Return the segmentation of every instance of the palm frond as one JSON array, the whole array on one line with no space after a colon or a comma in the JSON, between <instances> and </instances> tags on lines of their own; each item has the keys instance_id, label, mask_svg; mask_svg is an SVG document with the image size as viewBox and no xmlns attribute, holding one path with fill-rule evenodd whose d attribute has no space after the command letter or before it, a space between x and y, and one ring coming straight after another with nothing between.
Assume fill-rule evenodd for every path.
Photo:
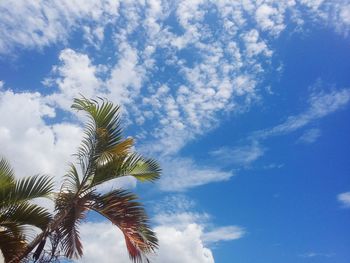
<instances>
[{"instance_id":1,"label":"palm frond","mask_svg":"<svg viewBox=\"0 0 350 263\"><path fill-rule=\"evenodd\" d=\"M68 172L65 176L61 189L62 191L66 191L77 192L81 185L81 180L77 169L75 165L71 163L70 166L70 168Z\"/></svg>"},{"instance_id":2,"label":"palm frond","mask_svg":"<svg viewBox=\"0 0 350 263\"><path fill-rule=\"evenodd\" d=\"M56 201L56 211L58 211L58 215L64 213L65 215L57 227L57 229L60 234L61 244L66 257L71 258L77 258L81 257L83 253L78 226L85 217L85 213L88 209L88 205L90 198L89 193L82 197L77 197L76 193L70 192L61 192L58 197Z\"/></svg>"},{"instance_id":3,"label":"palm frond","mask_svg":"<svg viewBox=\"0 0 350 263\"><path fill-rule=\"evenodd\" d=\"M12 228L8 228L2 227L0 230L0 249L3 255L5 262L10 262L17 254L22 252L25 248L26 246L26 242L21 230L20 229L14 230L14 225Z\"/></svg>"},{"instance_id":4,"label":"palm frond","mask_svg":"<svg viewBox=\"0 0 350 263\"><path fill-rule=\"evenodd\" d=\"M5 187L7 188L0 187L0 197L1 199L0 204L0 208L7 205L10 205L40 197L47 197L52 192L53 188L53 183L51 178L47 176L36 175L31 177L24 178L14 182L14 184L10 187Z\"/></svg>"},{"instance_id":5,"label":"palm frond","mask_svg":"<svg viewBox=\"0 0 350 263\"><path fill-rule=\"evenodd\" d=\"M7 210L3 211L0 217L0 226L4 226L6 222L13 222L20 225L30 225L35 226L44 230L50 221L52 215L46 209L34 204L30 204L29 202L21 202L21 203L10 206Z\"/></svg>"},{"instance_id":6,"label":"palm frond","mask_svg":"<svg viewBox=\"0 0 350 263\"><path fill-rule=\"evenodd\" d=\"M129 169L128 173L136 178L141 181L154 181L160 178L161 170L161 169L158 163L154 160L149 158L145 158L136 154L134 158L135 158L134 163Z\"/></svg>"},{"instance_id":7,"label":"palm frond","mask_svg":"<svg viewBox=\"0 0 350 263\"><path fill-rule=\"evenodd\" d=\"M15 179L14 178L14 174L12 169L10 165L4 158L0 158L0 189L3 188L4 188L13 183Z\"/></svg>"},{"instance_id":8,"label":"palm frond","mask_svg":"<svg viewBox=\"0 0 350 263\"><path fill-rule=\"evenodd\" d=\"M114 106L111 102L101 99L100 102L95 100L89 100L85 98L75 99L72 108L77 110L86 112L90 120L87 124L85 130L85 136L81 147L78 156L82 157L91 157L95 161L99 159L103 154L111 149L116 145L122 141L122 130L120 125L119 106Z\"/></svg>"},{"instance_id":9,"label":"palm frond","mask_svg":"<svg viewBox=\"0 0 350 263\"><path fill-rule=\"evenodd\" d=\"M128 155L122 156L114 156L106 163L97 167L94 175L91 181L91 186L96 186L103 183L113 179L121 177L130 175L141 181L150 181L152 182L156 180L160 177L161 171L160 167L157 162L152 159L147 159L136 153L133 153Z\"/></svg>"},{"instance_id":10,"label":"palm frond","mask_svg":"<svg viewBox=\"0 0 350 263\"><path fill-rule=\"evenodd\" d=\"M96 195L94 202L90 207L93 210L99 213L108 219L114 224L119 227L124 235L130 258L135 262L142 262L145 258L146 262L148 260L146 254L154 252L158 245L158 241L155 234L151 229L149 225L148 218L143 207L136 201L137 197L129 192L122 190L115 190L103 195Z\"/></svg>"}]
</instances>

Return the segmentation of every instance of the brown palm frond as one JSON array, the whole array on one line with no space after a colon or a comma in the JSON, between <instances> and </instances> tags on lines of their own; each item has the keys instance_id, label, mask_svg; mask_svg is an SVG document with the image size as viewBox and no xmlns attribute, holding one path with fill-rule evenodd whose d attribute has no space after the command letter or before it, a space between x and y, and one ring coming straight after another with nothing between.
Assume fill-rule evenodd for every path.
<instances>
[{"instance_id":1,"label":"brown palm frond","mask_svg":"<svg viewBox=\"0 0 350 263\"><path fill-rule=\"evenodd\" d=\"M151 229L149 223L148 218L143 207L136 201L137 197L129 192L122 190L115 190L103 195L96 195L94 203L89 207L93 210L99 213L108 219L114 224L119 227L124 235L130 258L135 262L142 262L144 258L148 262L147 254L154 252L158 245L158 241L155 234Z\"/></svg>"},{"instance_id":2,"label":"brown palm frond","mask_svg":"<svg viewBox=\"0 0 350 263\"><path fill-rule=\"evenodd\" d=\"M85 218L88 207L90 200L90 195L88 194L82 197L77 197L76 193L70 192L61 192L57 198L56 205L56 209L58 212L58 216L64 214L64 216L59 222L59 224L55 228L60 234L61 243L63 251L66 257L71 258L80 258L83 254L82 245L80 239L80 234L78 228L79 223Z\"/></svg>"},{"instance_id":3,"label":"brown palm frond","mask_svg":"<svg viewBox=\"0 0 350 263\"><path fill-rule=\"evenodd\" d=\"M9 262L18 254L22 252L25 248L27 243L26 242L24 235L22 233L24 232L19 225L13 223L9 223L8 222L7 227L3 226L1 227L0 232L0 246L5 262Z\"/></svg>"}]
</instances>

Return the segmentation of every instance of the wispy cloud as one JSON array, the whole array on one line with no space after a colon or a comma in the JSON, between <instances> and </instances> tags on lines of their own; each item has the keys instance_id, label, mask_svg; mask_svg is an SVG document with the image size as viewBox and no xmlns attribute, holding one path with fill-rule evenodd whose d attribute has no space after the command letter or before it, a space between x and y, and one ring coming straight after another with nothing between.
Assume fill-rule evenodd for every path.
<instances>
[{"instance_id":1,"label":"wispy cloud","mask_svg":"<svg viewBox=\"0 0 350 263\"><path fill-rule=\"evenodd\" d=\"M310 144L315 142L321 135L321 130L319 129L314 128L312 129L306 130L299 138L297 141L301 143L303 143Z\"/></svg>"},{"instance_id":2,"label":"wispy cloud","mask_svg":"<svg viewBox=\"0 0 350 263\"><path fill-rule=\"evenodd\" d=\"M225 147L220 148L211 152L210 154L224 163L239 166L248 166L259 158L263 155L265 151L263 147L256 141L254 141L250 144L238 147L231 148Z\"/></svg>"},{"instance_id":3,"label":"wispy cloud","mask_svg":"<svg viewBox=\"0 0 350 263\"><path fill-rule=\"evenodd\" d=\"M310 258L323 257L330 258L334 256L336 254L332 253L327 253L311 252L306 252L308 253L304 253L298 256L305 258Z\"/></svg>"},{"instance_id":4,"label":"wispy cloud","mask_svg":"<svg viewBox=\"0 0 350 263\"><path fill-rule=\"evenodd\" d=\"M235 226L226 226L224 227L219 227L214 229L214 230L207 232L203 234L203 240L210 243L215 242L233 240L242 238L245 234L245 232L243 228Z\"/></svg>"},{"instance_id":5,"label":"wispy cloud","mask_svg":"<svg viewBox=\"0 0 350 263\"><path fill-rule=\"evenodd\" d=\"M217 182L229 180L234 174L230 171L223 171L218 168L202 165L204 164L199 165L195 163L192 159L188 158L181 158L178 157L174 158L166 159L162 161L163 175L159 182L160 189L167 191L183 191L190 188L202 185L209 183Z\"/></svg>"},{"instance_id":6,"label":"wispy cloud","mask_svg":"<svg viewBox=\"0 0 350 263\"><path fill-rule=\"evenodd\" d=\"M80 1L49 1L51 2L42 1L33 2L23 1L10 2L4 1L0 1L0 11L2 15L0 19L0 53L7 54L11 54L14 49L21 48L36 48L40 49L54 43L67 41L71 32L84 25L91 27L91 34L97 34L97 28L106 26L110 22L114 20L118 15L119 1L96 1L92 2ZM92 22L96 22L88 25L87 21Z\"/></svg>"},{"instance_id":7,"label":"wispy cloud","mask_svg":"<svg viewBox=\"0 0 350 263\"><path fill-rule=\"evenodd\" d=\"M201 229L201 237L204 243L212 243L222 241L226 241L233 240L241 238L245 235L245 229L239 226L216 226L212 223L212 219L210 215L206 213L196 211L195 203L191 202L189 199L184 196L179 196L175 195L170 198L166 198L160 207L158 206L156 210L157 214L154 218L155 223L160 226L170 226L178 230L185 230L188 226L193 224L198 225ZM191 205L183 208L182 202L184 202Z\"/></svg>"},{"instance_id":8,"label":"wispy cloud","mask_svg":"<svg viewBox=\"0 0 350 263\"><path fill-rule=\"evenodd\" d=\"M341 205L345 208L350 208L350 192L343 192L345 193L341 193L337 195L337 199Z\"/></svg>"},{"instance_id":9,"label":"wispy cloud","mask_svg":"<svg viewBox=\"0 0 350 263\"><path fill-rule=\"evenodd\" d=\"M273 136L281 135L293 132L304 127L309 124L334 112L342 108L348 104L350 100L350 89L340 89L327 92L322 91L320 92L313 92L308 99L309 103L309 108L304 112L298 115L294 115L290 116L282 123L271 128L266 129L258 131L253 133L252 138L257 139L264 139Z\"/></svg>"},{"instance_id":10,"label":"wispy cloud","mask_svg":"<svg viewBox=\"0 0 350 263\"><path fill-rule=\"evenodd\" d=\"M294 2L271 1L266 3L221 1L214 3L206 1L181 1L171 6L162 1L117 3L110 1L97 1L93 3L67 2L54 1L49 3L39 2L35 4L17 0L15 8L7 6L5 1L0 4L2 16L0 22L8 26L0 27L0 45L4 53L14 47L30 48L47 46L58 41L66 41L73 29L83 31L88 44L92 42L103 47L105 38L104 31L109 24L116 24L110 35L113 45L108 62L102 67L93 64L89 55L68 50L62 51L60 56L61 64L56 67L53 82L61 91L52 95L52 99L67 110L68 100L79 91L87 96L103 95L125 105L131 122L153 126L152 132L143 131L150 141L145 147L158 153L175 154L190 141L219 125L220 113L229 111L238 112L248 108L259 95L259 84L273 54L270 46L285 28L287 23L302 20L315 22L331 18L323 14L330 12L339 14L336 21L342 21L345 27L347 19L347 8L340 6L341 1L330 4L325 1L316 5L314 1L302 1L298 5ZM206 19L209 11L218 18L215 27L211 27L212 20ZM168 75L167 79L162 82L152 77L156 75ZM176 25L168 23L168 18L173 15L178 19ZM17 17L31 18L29 22L17 21ZM162 52L165 62L159 60L157 51ZM190 57L182 56L183 52L194 52ZM98 77L101 70L105 70L103 79ZM136 34L143 37L136 39L131 38ZM290 17L286 14L290 11L294 15ZM218 35L217 28L223 29ZM272 38L261 33L268 33ZM158 147L150 147L156 143ZM178 26L182 30L175 30Z\"/></svg>"},{"instance_id":11,"label":"wispy cloud","mask_svg":"<svg viewBox=\"0 0 350 263\"><path fill-rule=\"evenodd\" d=\"M265 154L267 147L263 146L264 140L271 137L286 135L306 127L310 124L335 112L345 107L350 102L350 89L340 89L338 90L332 90L328 92L322 90L317 92L312 91L308 99L308 108L300 114L288 116L285 121L272 127L253 132L248 138L243 146L233 147L222 147L211 152L211 155L221 161L221 162L239 167L246 167L250 165L260 158ZM314 143L321 135L321 130L314 128L305 131L299 138L297 141L304 143Z\"/></svg>"}]
</instances>

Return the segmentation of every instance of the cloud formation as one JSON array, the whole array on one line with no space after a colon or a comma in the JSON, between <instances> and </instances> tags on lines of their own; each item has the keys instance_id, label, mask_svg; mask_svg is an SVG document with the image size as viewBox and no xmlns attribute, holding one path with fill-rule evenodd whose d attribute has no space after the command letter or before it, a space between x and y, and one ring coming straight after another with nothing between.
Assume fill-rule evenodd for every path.
<instances>
[{"instance_id":1,"label":"cloud formation","mask_svg":"<svg viewBox=\"0 0 350 263\"><path fill-rule=\"evenodd\" d=\"M193 161L192 159L188 158L177 158L173 158L162 160L163 174L159 182L160 190L171 191L183 191L193 187L215 182L226 181L230 179L234 175L232 171L224 171L218 168L210 167L203 165L200 166Z\"/></svg>"},{"instance_id":2,"label":"cloud formation","mask_svg":"<svg viewBox=\"0 0 350 263\"><path fill-rule=\"evenodd\" d=\"M265 75L272 67L275 51L272 46L286 28L287 24L296 29L316 25L331 26L343 35L349 31L349 5L342 1L245 1L241 2L229 1L179 1L171 5L164 1L152 1L140 2L96 1L92 3L81 1L53 1L49 2L5 1L0 2L0 53L5 57L17 50L40 49L59 43L69 44L70 40L78 35L83 34L79 49L64 48L59 54L59 63L52 66L52 72L43 80L43 84L50 87L45 94L27 93L29 97L34 96L39 104L35 114L42 130L50 131L53 139L58 131L58 126L45 124L47 118L55 119L55 115L39 112L42 108L54 112L60 110L67 112L73 98L81 93L88 97L103 96L123 105L126 122L134 128L138 138L140 151L150 155L167 156L168 160L163 166L173 175L165 177L160 184L162 189L169 189L170 178L174 175L178 182L172 190L182 190L212 182L228 180L233 174L215 167L199 168L199 164L189 158L178 158L179 152L190 142L214 129L219 125L222 116L229 113L240 114L262 98L263 91L260 85ZM269 130L259 131L261 138L291 132L338 109L349 101L349 91L345 89L327 94L314 94L310 101L310 110L300 115L291 116L283 123ZM246 165L260 157L265 151L257 146L240 162ZM234 156L248 149L220 149ZM66 123L63 129L80 129L76 124ZM5 140L7 132L3 131L4 148L10 148L10 140ZM52 168L47 168L43 160L42 171L59 172ZM189 172L179 168L174 172L176 162L181 163ZM1 114L5 116L13 113L3 106ZM68 157L57 158L54 153L52 159L67 161ZM11 158L21 151L12 150ZM26 134L17 132L19 137L25 138ZM13 92L14 97L24 96ZM45 144L54 145L55 141Z\"/></svg>"},{"instance_id":3,"label":"cloud formation","mask_svg":"<svg viewBox=\"0 0 350 263\"><path fill-rule=\"evenodd\" d=\"M308 109L304 112L300 114L296 115L292 115L288 117L285 121L271 128L266 129L255 132L252 136L257 139L264 139L273 136L281 135L293 132L304 127L309 124L330 114L344 107L349 103L350 99L350 89L340 89L338 90L333 90L328 92L324 91L318 92L312 92L308 99L309 105Z\"/></svg>"},{"instance_id":4,"label":"cloud formation","mask_svg":"<svg viewBox=\"0 0 350 263\"><path fill-rule=\"evenodd\" d=\"M46 118L53 118L55 115L55 110L44 102L42 96L38 93L15 93L11 91L0 91L0 112L5 113L0 115L0 143L2 148L2 152L14 167L18 177L28 176L40 173L45 173L56 176L58 180L63 176L67 167L68 161L71 161L71 156L76 150L82 137L82 128L71 123L67 123L63 122L51 125L47 125L44 120Z\"/></svg>"},{"instance_id":5,"label":"cloud formation","mask_svg":"<svg viewBox=\"0 0 350 263\"><path fill-rule=\"evenodd\" d=\"M307 130L299 137L298 142L303 143L310 144L315 142L321 135L321 130L316 128L311 129Z\"/></svg>"},{"instance_id":6,"label":"cloud formation","mask_svg":"<svg viewBox=\"0 0 350 263\"><path fill-rule=\"evenodd\" d=\"M350 208L350 192L343 192L345 193L341 193L337 195L337 198L340 204L345 208Z\"/></svg>"}]
</instances>

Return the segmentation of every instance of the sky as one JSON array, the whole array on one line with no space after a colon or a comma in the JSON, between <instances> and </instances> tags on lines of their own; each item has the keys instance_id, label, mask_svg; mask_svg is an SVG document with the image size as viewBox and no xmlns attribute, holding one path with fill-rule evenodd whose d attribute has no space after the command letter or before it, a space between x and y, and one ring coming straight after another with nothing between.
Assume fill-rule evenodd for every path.
<instances>
[{"instance_id":1,"label":"sky","mask_svg":"<svg viewBox=\"0 0 350 263\"><path fill-rule=\"evenodd\" d=\"M83 117L70 110L73 99L81 94L89 98L104 97L121 106L125 136L136 138L136 150L159 161L163 170L161 178L157 183L140 183L129 177L105 185L106 189L121 187L135 191L144 203L161 245L156 255L151 256L152 262L183 263L308 263L350 263L350 176L350 34L350 2L346 0L259 0L175 1L147 0L141 1L85 0L17 1L0 0L0 155L8 159L19 177L42 173L51 174L59 185L83 135ZM95 215L90 215L80 228L85 254L79 262L130 262L120 230Z\"/></svg>"}]
</instances>

